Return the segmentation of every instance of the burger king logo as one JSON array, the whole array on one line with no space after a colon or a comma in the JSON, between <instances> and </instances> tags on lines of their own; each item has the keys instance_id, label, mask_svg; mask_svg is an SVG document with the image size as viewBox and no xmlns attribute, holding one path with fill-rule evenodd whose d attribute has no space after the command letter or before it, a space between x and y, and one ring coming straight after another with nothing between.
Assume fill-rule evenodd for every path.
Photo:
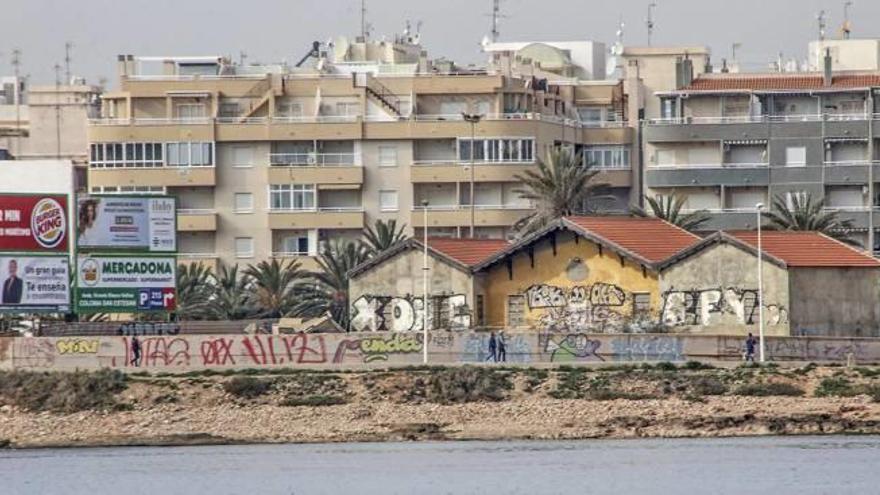
<instances>
[{"instance_id":1,"label":"burger king logo","mask_svg":"<svg viewBox=\"0 0 880 495\"><path fill-rule=\"evenodd\" d=\"M65 238L67 227L67 222L63 208L56 200L49 198L42 198L32 210L31 223L31 229L32 235L39 245L48 249L54 248L61 244Z\"/></svg>"}]
</instances>

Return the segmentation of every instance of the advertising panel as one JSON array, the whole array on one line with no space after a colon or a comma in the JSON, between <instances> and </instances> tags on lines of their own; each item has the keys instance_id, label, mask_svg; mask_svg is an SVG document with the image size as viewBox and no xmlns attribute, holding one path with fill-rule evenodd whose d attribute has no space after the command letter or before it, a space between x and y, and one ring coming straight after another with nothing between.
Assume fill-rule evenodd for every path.
<instances>
[{"instance_id":1,"label":"advertising panel","mask_svg":"<svg viewBox=\"0 0 880 495\"><path fill-rule=\"evenodd\" d=\"M70 308L70 279L68 256L45 256L1 255L0 260L0 312L68 312Z\"/></svg>"},{"instance_id":2,"label":"advertising panel","mask_svg":"<svg viewBox=\"0 0 880 495\"><path fill-rule=\"evenodd\" d=\"M77 204L77 243L79 251L120 250L132 250L154 252L176 252L176 206L174 197L90 196L79 197Z\"/></svg>"},{"instance_id":3,"label":"advertising panel","mask_svg":"<svg viewBox=\"0 0 880 495\"><path fill-rule=\"evenodd\" d=\"M29 194L0 194L0 251L37 252L66 252L68 248L68 234L67 197L63 195Z\"/></svg>"},{"instance_id":4,"label":"advertising panel","mask_svg":"<svg viewBox=\"0 0 880 495\"><path fill-rule=\"evenodd\" d=\"M159 311L172 312L176 307L176 259L171 257L80 256L78 260L77 273L77 293L76 304L77 312L128 313L151 311Z\"/></svg>"}]
</instances>

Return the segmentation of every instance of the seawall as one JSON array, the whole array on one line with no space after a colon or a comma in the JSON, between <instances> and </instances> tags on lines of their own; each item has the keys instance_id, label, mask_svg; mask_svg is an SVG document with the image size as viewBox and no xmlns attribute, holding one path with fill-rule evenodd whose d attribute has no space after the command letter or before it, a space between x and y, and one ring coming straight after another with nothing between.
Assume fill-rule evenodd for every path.
<instances>
[{"instance_id":1,"label":"seawall","mask_svg":"<svg viewBox=\"0 0 880 495\"><path fill-rule=\"evenodd\" d=\"M0 369L45 370L94 370L105 368L128 370L182 371L242 368L340 368L355 365L398 366L422 364L422 335L411 333L356 333L348 334L231 335L139 336L142 350L139 366L132 363L131 336L0 338ZM742 358L743 338L719 335L505 333L507 362L532 365L577 363L680 362L691 360L735 361ZM807 337L768 337L766 351L768 360L826 363L844 363L851 357L858 364L880 363L880 339ZM428 351L430 364L480 363L487 361L489 334L470 332L429 334Z\"/></svg>"}]
</instances>

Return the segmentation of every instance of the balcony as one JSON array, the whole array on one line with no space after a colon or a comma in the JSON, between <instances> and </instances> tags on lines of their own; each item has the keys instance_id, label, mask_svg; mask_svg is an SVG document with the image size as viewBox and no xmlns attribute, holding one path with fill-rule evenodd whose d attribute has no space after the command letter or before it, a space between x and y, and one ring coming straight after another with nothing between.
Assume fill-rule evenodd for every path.
<instances>
[{"instance_id":1,"label":"balcony","mask_svg":"<svg viewBox=\"0 0 880 495\"><path fill-rule=\"evenodd\" d=\"M413 183L464 182L469 182L471 178L470 162L451 160L420 160L414 161L411 171L411 179ZM473 173L474 182L516 182L515 176L519 175L535 167L535 162L475 162Z\"/></svg>"},{"instance_id":2,"label":"balcony","mask_svg":"<svg viewBox=\"0 0 880 495\"><path fill-rule=\"evenodd\" d=\"M216 186L216 180L215 168L211 166L207 167L166 167L144 168L89 168L88 173L88 182L90 186L162 186L166 187L183 186Z\"/></svg>"},{"instance_id":3,"label":"balcony","mask_svg":"<svg viewBox=\"0 0 880 495\"><path fill-rule=\"evenodd\" d=\"M474 225L480 227L488 226L495 227L511 227L515 222L534 211L531 207L520 205L476 205L474 209ZM439 205L428 207L427 221L428 227L446 227L469 226L471 217L471 208L466 205ZM418 206L413 208L411 220L413 227L425 227L424 207Z\"/></svg>"},{"instance_id":4,"label":"balcony","mask_svg":"<svg viewBox=\"0 0 880 495\"><path fill-rule=\"evenodd\" d=\"M214 141L213 119L206 117L200 118L109 118L93 119L89 121L88 136L90 142L153 141L158 142L189 141Z\"/></svg>"},{"instance_id":5,"label":"balcony","mask_svg":"<svg viewBox=\"0 0 880 495\"><path fill-rule=\"evenodd\" d=\"M299 263L301 269L312 271L316 271L320 270L320 267L315 256L311 256L306 253L278 252L272 252L271 257L285 263L291 261Z\"/></svg>"},{"instance_id":6,"label":"balcony","mask_svg":"<svg viewBox=\"0 0 880 495\"><path fill-rule=\"evenodd\" d=\"M360 155L352 153L333 153L329 154L309 153L283 153L281 154L270 154L269 161L271 165L268 169L268 180L270 184L278 184L301 183L359 188L363 181L364 174Z\"/></svg>"},{"instance_id":7,"label":"balcony","mask_svg":"<svg viewBox=\"0 0 880 495\"><path fill-rule=\"evenodd\" d=\"M304 210L269 210L269 227L274 230L285 229L310 229L319 228L328 229L332 228L355 229L362 229L364 225L364 211L362 207L345 207L331 208L330 207Z\"/></svg>"},{"instance_id":8,"label":"balcony","mask_svg":"<svg viewBox=\"0 0 880 495\"><path fill-rule=\"evenodd\" d=\"M646 186L651 187L702 186L728 185L735 186L755 186L768 185L770 178L770 167L765 163L746 164L687 164L665 165L652 165L646 168Z\"/></svg>"},{"instance_id":9,"label":"balcony","mask_svg":"<svg viewBox=\"0 0 880 495\"><path fill-rule=\"evenodd\" d=\"M217 217L216 212L212 209L177 209L177 230L183 232L212 232L217 230Z\"/></svg>"}]
</instances>

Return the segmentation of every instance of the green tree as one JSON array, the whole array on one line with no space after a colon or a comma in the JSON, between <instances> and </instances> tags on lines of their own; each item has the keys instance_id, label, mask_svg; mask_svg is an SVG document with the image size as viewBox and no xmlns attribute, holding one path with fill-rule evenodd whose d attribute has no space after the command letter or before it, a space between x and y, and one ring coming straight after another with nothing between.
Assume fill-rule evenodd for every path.
<instances>
[{"instance_id":1,"label":"green tree","mask_svg":"<svg viewBox=\"0 0 880 495\"><path fill-rule=\"evenodd\" d=\"M398 229L396 220L384 221L380 219L375 222L373 226L368 226L364 232L364 242L367 247L369 255L373 256L383 252L406 240L405 225L401 225Z\"/></svg>"},{"instance_id":2,"label":"green tree","mask_svg":"<svg viewBox=\"0 0 880 495\"><path fill-rule=\"evenodd\" d=\"M369 248L361 242L335 239L323 245L317 260L320 270L311 274L312 282L303 288L299 295L300 301L295 311L296 315L317 317L329 313L336 323L344 328L348 328L349 316L348 271L369 259Z\"/></svg>"},{"instance_id":3,"label":"green tree","mask_svg":"<svg viewBox=\"0 0 880 495\"><path fill-rule=\"evenodd\" d=\"M214 275L209 267L200 262L191 264L180 264L177 269L177 290L176 313L179 319L184 320L203 318L207 315L207 309L214 292Z\"/></svg>"},{"instance_id":4,"label":"green tree","mask_svg":"<svg viewBox=\"0 0 880 495\"><path fill-rule=\"evenodd\" d=\"M549 152L545 160L538 160L537 171L529 170L513 177L524 184L522 188L514 190L521 198L530 200L536 210L513 225L519 236L523 236L540 229L548 223L560 217L597 213L605 202L610 199L608 184L593 182L599 171L591 165L583 163L581 153L573 153L566 149L555 149Z\"/></svg>"},{"instance_id":5,"label":"green tree","mask_svg":"<svg viewBox=\"0 0 880 495\"><path fill-rule=\"evenodd\" d=\"M685 200L683 197L674 194L668 196L660 195L656 195L652 197L646 195L645 199L648 206L650 215L665 221L689 231L697 230L711 218L706 210L699 210L686 213L682 212ZM639 209L635 209L634 213L645 216L644 210Z\"/></svg>"},{"instance_id":6,"label":"green tree","mask_svg":"<svg viewBox=\"0 0 880 495\"><path fill-rule=\"evenodd\" d=\"M244 273L248 280L248 286L250 294L250 300L257 311L258 316L266 318L279 318L287 315L293 310L297 303L297 291L307 276L307 272L301 269L300 263L296 261L280 262L276 259L269 261L263 261L255 265L249 265Z\"/></svg>"},{"instance_id":7,"label":"green tree","mask_svg":"<svg viewBox=\"0 0 880 495\"><path fill-rule=\"evenodd\" d=\"M239 276L239 265L235 264L231 267L221 264L219 267L212 296L207 306L207 313L211 319L220 320L236 320L245 319L253 313L253 309L250 303L248 287L249 283L248 277Z\"/></svg>"},{"instance_id":8,"label":"green tree","mask_svg":"<svg viewBox=\"0 0 880 495\"><path fill-rule=\"evenodd\" d=\"M782 195L775 196L772 202L771 210L762 213L763 217L768 220L769 228L776 230L803 231L812 231L819 232L850 245L860 246L859 242L851 237L854 227L852 220L840 220L838 211L826 210L824 199L814 200L811 194L794 194L790 196L790 201Z\"/></svg>"}]
</instances>

